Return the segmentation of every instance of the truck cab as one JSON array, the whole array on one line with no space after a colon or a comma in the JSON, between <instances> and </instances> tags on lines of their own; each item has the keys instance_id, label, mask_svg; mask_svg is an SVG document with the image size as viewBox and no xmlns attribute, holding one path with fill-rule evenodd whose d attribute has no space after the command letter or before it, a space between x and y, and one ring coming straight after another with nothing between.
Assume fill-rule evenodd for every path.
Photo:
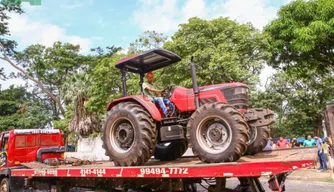
<instances>
[{"instance_id":1,"label":"truck cab","mask_svg":"<svg viewBox=\"0 0 334 192\"><path fill-rule=\"evenodd\" d=\"M62 135L60 130L56 129L14 129L16 130L5 131L0 134L0 167L7 167L18 166L22 163L37 161L43 163L51 161L57 161L63 158L65 150L63 139Z\"/></svg>"}]
</instances>

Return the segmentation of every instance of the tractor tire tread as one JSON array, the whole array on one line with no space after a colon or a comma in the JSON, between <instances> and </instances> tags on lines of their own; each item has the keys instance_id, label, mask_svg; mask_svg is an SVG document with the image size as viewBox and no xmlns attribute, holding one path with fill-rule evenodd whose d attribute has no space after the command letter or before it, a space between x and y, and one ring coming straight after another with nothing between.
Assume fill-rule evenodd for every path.
<instances>
[{"instance_id":1,"label":"tractor tire tread","mask_svg":"<svg viewBox=\"0 0 334 192\"><path fill-rule=\"evenodd\" d=\"M243 115L230 105L219 102L214 102L216 103L211 103L205 104L198 108L192 115L187 125L187 138L189 143L189 147L191 147L193 151L194 155L198 156L201 161L208 163L230 162L237 161L243 155L247 148L247 142L249 139L249 135L248 126L243 117ZM230 120L234 123L233 127L237 130L235 130L238 137L234 140L235 144L234 152L231 152L226 156L222 158L210 158L209 155L200 152L194 145L194 138L191 138L191 132L194 127L192 127L195 120L200 114L204 113L210 109L220 110L227 114L231 116Z\"/></svg>"},{"instance_id":2,"label":"tractor tire tread","mask_svg":"<svg viewBox=\"0 0 334 192\"><path fill-rule=\"evenodd\" d=\"M145 164L151 157L154 152L155 148L157 134L156 131L156 126L152 118L146 110L140 105L134 102L123 102L116 105L108 112L108 116L106 120L102 136L103 145L101 146L106 150L105 155L109 157L111 161L113 161L116 166L137 166ZM136 150L133 150L129 153L127 158L120 158L113 150L108 142L108 137L107 133L109 132L107 126L110 119L116 112L116 116L119 110L125 111L134 116L138 123L133 128L135 132L139 138L134 138L133 148L136 148Z\"/></svg>"}]
</instances>

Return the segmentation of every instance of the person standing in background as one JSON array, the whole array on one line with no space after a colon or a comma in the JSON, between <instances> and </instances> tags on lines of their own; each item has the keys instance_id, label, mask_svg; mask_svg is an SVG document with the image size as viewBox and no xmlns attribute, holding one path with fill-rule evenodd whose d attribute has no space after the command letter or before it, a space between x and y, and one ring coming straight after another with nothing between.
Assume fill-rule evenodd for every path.
<instances>
[{"instance_id":1,"label":"person standing in background","mask_svg":"<svg viewBox=\"0 0 334 192\"><path fill-rule=\"evenodd\" d=\"M316 144L315 140L312 139L311 135L308 135L306 140L303 142L303 146L305 147L309 147L317 145Z\"/></svg>"},{"instance_id":2,"label":"person standing in background","mask_svg":"<svg viewBox=\"0 0 334 192\"><path fill-rule=\"evenodd\" d=\"M279 141L277 141L276 146L281 149L288 148L290 148L290 143L285 139L281 136Z\"/></svg>"},{"instance_id":3,"label":"person standing in background","mask_svg":"<svg viewBox=\"0 0 334 192\"><path fill-rule=\"evenodd\" d=\"M271 137L269 137L269 139L265 148L263 149L264 151L271 150L273 145L273 142Z\"/></svg>"},{"instance_id":4,"label":"person standing in background","mask_svg":"<svg viewBox=\"0 0 334 192\"><path fill-rule=\"evenodd\" d=\"M300 143L298 143L296 138L293 138L291 142L291 146L292 148L299 147L300 147Z\"/></svg>"},{"instance_id":5,"label":"person standing in background","mask_svg":"<svg viewBox=\"0 0 334 192\"><path fill-rule=\"evenodd\" d=\"M318 149L318 157L320 165L320 166L317 171L320 172L320 171L324 171L328 170L327 167L327 165L324 153L323 146L323 142L321 138L319 138L316 134L314 137L315 142L316 140L316 145Z\"/></svg>"}]
</instances>

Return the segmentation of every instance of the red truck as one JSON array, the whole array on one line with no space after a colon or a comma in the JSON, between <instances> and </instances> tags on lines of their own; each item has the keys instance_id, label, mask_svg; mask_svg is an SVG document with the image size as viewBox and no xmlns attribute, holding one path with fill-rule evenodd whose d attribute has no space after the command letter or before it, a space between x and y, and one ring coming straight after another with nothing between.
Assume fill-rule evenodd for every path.
<instances>
[{"instance_id":1,"label":"red truck","mask_svg":"<svg viewBox=\"0 0 334 192\"><path fill-rule=\"evenodd\" d=\"M0 150L1 148L0 157L0 162L1 192L7 191L11 188L22 185L24 180L21 178L11 178L11 170L22 167L22 164L29 162L33 162L48 163L58 161L64 158L65 149L62 134L60 130L54 129L16 129L18 130L13 130L2 132L0 136Z\"/></svg>"},{"instance_id":2,"label":"red truck","mask_svg":"<svg viewBox=\"0 0 334 192\"><path fill-rule=\"evenodd\" d=\"M265 175L270 176L269 185L272 191L284 191L284 181L286 177L290 172L299 168L306 168L315 164L316 160L317 148L304 148L268 151L262 152L255 155L245 156L241 157L237 162L223 163L203 163L197 157L191 156L185 156L173 161L160 161L153 159L149 160L145 165L133 167L119 167L114 165L113 162L93 162L92 164L75 166L65 164L57 165L53 165L49 162L61 162L65 150L62 136L60 130L32 130L13 130L1 133L1 148L3 151L5 163L0 169L1 183L1 192L16 191L22 191L35 189L51 191L68 191L74 187L80 187L96 189L102 189L108 191L126 191L132 189L164 191L196 191L196 186L205 181L209 191L224 191L227 178L236 177L240 180L240 185L246 189L249 188L253 191L260 192L264 190L258 178ZM7 149L4 147L8 145Z\"/></svg>"}]
</instances>

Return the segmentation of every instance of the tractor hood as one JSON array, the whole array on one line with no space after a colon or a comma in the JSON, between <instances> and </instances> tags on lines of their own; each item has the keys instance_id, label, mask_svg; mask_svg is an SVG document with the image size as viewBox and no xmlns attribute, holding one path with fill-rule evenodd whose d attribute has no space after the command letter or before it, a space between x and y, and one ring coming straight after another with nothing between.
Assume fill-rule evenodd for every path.
<instances>
[{"instance_id":1,"label":"tractor hood","mask_svg":"<svg viewBox=\"0 0 334 192\"><path fill-rule=\"evenodd\" d=\"M201 92L208 91L216 89L221 89L223 90L231 88L239 87L243 87L247 88L249 87L245 84L237 82L232 82L234 83L217 84L213 85L203 86L199 87L199 91Z\"/></svg>"},{"instance_id":2,"label":"tractor hood","mask_svg":"<svg viewBox=\"0 0 334 192\"><path fill-rule=\"evenodd\" d=\"M211 85L207 86L199 87L200 92L205 92L207 91L219 89L223 94L227 102L232 105L238 109L247 109L248 107L248 86L242 83L234 82L236 83L229 83L223 84Z\"/></svg>"}]
</instances>

